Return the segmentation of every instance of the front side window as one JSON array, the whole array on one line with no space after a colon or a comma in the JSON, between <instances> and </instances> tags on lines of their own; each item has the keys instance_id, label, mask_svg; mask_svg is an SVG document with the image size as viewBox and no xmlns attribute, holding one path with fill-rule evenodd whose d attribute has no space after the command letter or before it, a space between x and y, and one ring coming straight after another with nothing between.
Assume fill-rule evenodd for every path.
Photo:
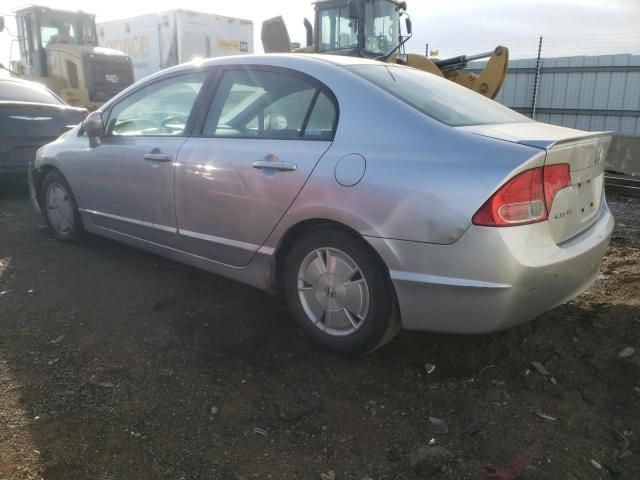
<instances>
[{"instance_id":1,"label":"front side window","mask_svg":"<svg viewBox=\"0 0 640 480\"><path fill-rule=\"evenodd\" d=\"M355 65L347 68L355 73L429 116L451 126L483 125L488 124L528 122L532 120L465 87L458 85L451 81L420 70L408 67L381 64L379 65Z\"/></svg>"},{"instance_id":2,"label":"front side window","mask_svg":"<svg viewBox=\"0 0 640 480\"><path fill-rule=\"evenodd\" d=\"M316 85L302 78L284 73L259 70L234 70L225 73L217 90L203 132L205 136L219 137L286 139L331 139L337 114L335 106L325 93Z\"/></svg>"},{"instance_id":3,"label":"front side window","mask_svg":"<svg viewBox=\"0 0 640 480\"><path fill-rule=\"evenodd\" d=\"M107 135L120 136L180 136L184 134L189 116L206 76L206 72L199 72L169 78L142 88L115 105L110 113L107 125Z\"/></svg>"},{"instance_id":4,"label":"front side window","mask_svg":"<svg viewBox=\"0 0 640 480\"><path fill-rule=\"evenodd\" d=\"M365 24L364 28L365 42L365 50L371 53L378 55L384 54L390 51L397 45L399 36L399 20L398 7L389 1L385 0L376 0L365 4Z\"/></svg>"},{"instance_id":5,"label":"front side window","mask_svg":"<svg viewBox=\"0 0 640 480\"><path fill-rule=\"evenodd\" d=\"M354 17L350 17L348 7L332 8L321 10L319 16L320 28L319 51L329 51L343 49L352 49L358 47L358 20Z\"/></svg>"}]
</instances>

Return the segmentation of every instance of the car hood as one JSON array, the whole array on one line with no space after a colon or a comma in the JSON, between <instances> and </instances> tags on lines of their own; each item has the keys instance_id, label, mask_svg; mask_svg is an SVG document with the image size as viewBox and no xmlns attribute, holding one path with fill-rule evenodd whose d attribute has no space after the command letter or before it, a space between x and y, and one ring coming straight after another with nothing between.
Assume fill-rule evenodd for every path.
<instances>
[{"instance_id":1,"label":"car hood","mask_svg":"<svg viewBox=\"0 0 640 480\"><path fill-rule=\"evenodd\" d=\"M581 139L603 134L603 132L596 133L592 132L587 132L564 127L535 122L524 122L520 123L496 124L456 127L461 130L470 132L478 135L511 142L547 150L559 143Z\"/></svg>"}]
</instances>

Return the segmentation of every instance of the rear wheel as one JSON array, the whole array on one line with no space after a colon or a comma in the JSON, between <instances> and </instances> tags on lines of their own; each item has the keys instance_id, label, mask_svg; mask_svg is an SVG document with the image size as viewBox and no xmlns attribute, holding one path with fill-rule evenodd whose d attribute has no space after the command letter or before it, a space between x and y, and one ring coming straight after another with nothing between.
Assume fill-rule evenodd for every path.
<instances>
[{"instance_id":1,"label":"rear wheel","mask_svg":"<svg viewBox=\"0 0 640 480\"><path fill-rule=\"evenodd\" d=\"M399 329L399 322L395 294L386 268L365 241L340 228L319 227L307 232L291 249L285 262L284 275L284 285L287 301L298 323L305 333L316 343L331 350L348 353L365 353L374 350L390 340Z\"/></svg>"},{"instance_id":2,"label":"rear wheel","mask_svg":"<svg viewBox=\"0 0 640 480\"><path fill-rule=\"evenodd\" d=\"M61 173L55 170L48 173L43 180L41 187L42 210L46 221L55 238L64 241L71 241L78 240L82 237L83 231L81 219L79 215L77 205L67 181Z\"/></svg>"}]
</instances>

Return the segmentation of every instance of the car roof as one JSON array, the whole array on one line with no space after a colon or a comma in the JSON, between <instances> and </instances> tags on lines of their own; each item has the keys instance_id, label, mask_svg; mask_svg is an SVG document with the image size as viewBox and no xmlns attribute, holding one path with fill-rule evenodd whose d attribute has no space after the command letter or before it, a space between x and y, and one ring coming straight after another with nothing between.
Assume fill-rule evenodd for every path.
<instances>
[{"instance_id":1,"label":"car roof","mask_svg":"<svg viewBox=\"0 0 640 480\"><path fill-rule=\"evenodd\" d=\"M202 62L203 65L221 63L227 63L231 60L235 63L251 63L257 60L271 60L278 63L283 62L285 63L289 61L315 63L319 62L330 63L337 65L372 64L380 64L377 61L360 57L355 57L342 55L295 53L280 53L278 54L264 54L238 55L230 57L220 57L212 59L208 59Z\"/></svg>"},{"instance_id":2,"label":"car roof","mask_svg":"<svg viewBox=\"0 0 640 480\"><path fill-rule=\"evenodd\" d=\"M357 65L370 65L374 66L387 65L379 61L356 57L351 57L339 55L291 53L275 54L262 54L238 55L195 60L165 69L152 74L135 83L106 103L102 108L108 108L122 96L145 85L163 78L168 75L192 72L197 69L206 67L245 65L287 68L304 72L322 69L328 70Z\"/></svg>"},{"instance_id":3,"label":"car roof","mask_svg":"<svg viewBox=\"0 0 640 480\"><path fill-rule=\"evenodd\" d=\"M45 85L41 83L33 81L30 81L13 77L0 77L0 82L12 83L24 86L30 88L34 88L43 90L50 94L58 100L61 104L66 105L68 104L64 100Z\"/></svg>"},{"instance_id":4,"label":"car roof","mask_svg":"<svg viewBox=\"0 0 640 480\"><path fill-rule=\"evenodd\" d=\"M338 55L290 53L288 54L262 54L240 55L220 57L209 59L199 59L164 70L158 73L174 72L193 68L195 66L202 67L232 65L258 65L288 67L292 68L301 67L305 65L332 65L339 66L362 65L380 65L379 61L357 57L353 57Z\"/></svg>"},{"instance_id":5,"label":"car roof","mask_svg":"<svg viewBox=\"0 0 640 480\"><path fill-rule=\"evenodd\" d=\"M334 66L342 67L358 65L381 65L380 61L357 57L352 57L340 55L295 53L275 53L271 54L257 54L228 56L205 59L198 59L165 69L145 77L142 83L160 78L168 74L191 70L200 67L209 67L229 65L256 65L280 67L296 69L302 69L313 66Z\"/></svg>"},{"instance_id":6,"label":"car roof","mask_svg":"<svg viewBox=\"0 0 640 480\"><path fill-rule=\"evenodd\" d=\"M46 86L42 84L37 82L20 79L13 77L0 77L0 81L5 82L11 82L21 84L27 86L31 86L39 88L43 88L46 89Z\"/></svg>"}]
</instances>

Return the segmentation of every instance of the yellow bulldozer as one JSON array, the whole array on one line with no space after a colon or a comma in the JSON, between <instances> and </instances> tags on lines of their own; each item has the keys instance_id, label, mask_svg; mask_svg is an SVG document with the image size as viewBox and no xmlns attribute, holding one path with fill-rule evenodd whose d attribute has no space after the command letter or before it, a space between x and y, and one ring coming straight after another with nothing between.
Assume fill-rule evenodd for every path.
<instances>
[{"instance_id":1,"label":"yellow bulldozer","mask_svg":"<svg viewBox=\"0 0 640 480\"><path fill-rule=\"evenodd\" d=\"M8 70L12 76L42 83L66 101L69 105L84 107L93 111L133 82L133 67L130 57L119 51L98 47L95 20L95 16L87 13L54 9L42 6L28 6L14 10L17 29L16 37L20 52L20 59L11 61L10 68L0 64L0 69ZM5 25L4 17L0 17L0 31L4 31Z\"/></svg>"},{"instance_id":2,"label":"yellow bulldozer","mask_svg":"<svg viewBox=\"0 0 640 480\"><path fill-rule=\"evenodd\" d=\"M392 0L319 0L315 2L315 28L308 19L303 20L306 30L306 47L291 43L287 28L281 16L272 18L263 22L261 36L265 53L283 53L288 52L333 54L364 57L392 63L403 64L435 74L453 81L492 99L498 94L505 78L508 62L508 48L501 46L496 47L493 51L471 56L463 55L446 59L435 60L419 54L405 53L404 45L412 37L412 23L407 11L406 1ZM482 71L478 74L465 71L470 61L488 59ZM405 28L404 34L402 30L403 17Z\"/></svg>"}]
</instances>

